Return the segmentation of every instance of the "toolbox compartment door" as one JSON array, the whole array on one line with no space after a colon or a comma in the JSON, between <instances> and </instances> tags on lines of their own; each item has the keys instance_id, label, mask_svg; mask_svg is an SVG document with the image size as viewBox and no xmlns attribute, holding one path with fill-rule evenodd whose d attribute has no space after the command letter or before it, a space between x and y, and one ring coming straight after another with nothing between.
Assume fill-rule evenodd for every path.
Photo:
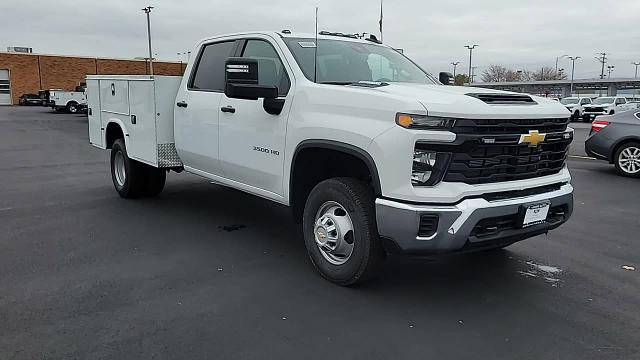
<instances>
[{"instance_id":1,"label":"toolbox compartment door","mask_svg":"<svg viewBox=\"0 0 640 360\"><path fill-rule=\"evenodd\" d=\"M154 93L154 80L130 80L128 89L129 109L129 117L127 125L129 132L129 138L127 152L129 157L156 167L158 166L157 155L156 126L156 117Z\"/></svg>"},{"instance_id":2,"label":"toolbox compartment door","mask_svg":"<svg viewBox=\"0 0 640 360\"><path fill-rule=\"evenodd\" d=\"M104 129L101 122L99 80L87 80L87 86L88 104L87 102L88 109L89 141L94 146L105 149L105 146L103 140Z\"/></svg>"}]
</instances>

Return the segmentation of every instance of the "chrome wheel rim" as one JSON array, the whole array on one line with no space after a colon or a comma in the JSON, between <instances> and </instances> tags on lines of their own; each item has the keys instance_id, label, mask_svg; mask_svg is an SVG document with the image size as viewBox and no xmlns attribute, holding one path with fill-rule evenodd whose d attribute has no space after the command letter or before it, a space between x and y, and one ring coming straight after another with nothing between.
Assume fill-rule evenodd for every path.
<instances>
[{"instance_id":1,"label":"chrome wheel rim","mask_svg":"<svg viewBox=\"0 0 640 360\"><path fill-rule=\"evenodd\" d=\"M75 106L76 105L71 105L69 106L69 110L71 113L75 113L77 109Z\"/></svg>"},{"instance_id":2,"label":"chrome wheel rim","mask_svg":"<svg viewBox=\"0 0 640 360\"><path fill-rule=\"evenodd\" d=\"M631 174L635 174L640 172L640 148L630 146L621 151L618 159L618 163L621 169L627 173Z\"/></svg>"},{"instance_id":3,"label":"chrome wheel rim","mask_svg":"<svg viewBox=\"0 0 640 360\"><path fill-rule=\"evenodd\" d=\"M115 177L117 182L120 187L124 186L126 180L126 176L125 161L122 151L118 151L115 155L113 164Z\"/></svg>"},{"instance_id":4,"label":"chrome wheel rim","mask_svg":"<svg viewBox=\"0 0 640 360\"><path fill-rule=\"evenodd\" d=\"M314 226L314 236L316 244L322 255L327 261L334 265L342 265L348 261L352 254L354 249L354 228L353 223L348 213L344 207L338 203L333 201L328 201L321 206L316 215Z\"/></svg>"}]
</instances>

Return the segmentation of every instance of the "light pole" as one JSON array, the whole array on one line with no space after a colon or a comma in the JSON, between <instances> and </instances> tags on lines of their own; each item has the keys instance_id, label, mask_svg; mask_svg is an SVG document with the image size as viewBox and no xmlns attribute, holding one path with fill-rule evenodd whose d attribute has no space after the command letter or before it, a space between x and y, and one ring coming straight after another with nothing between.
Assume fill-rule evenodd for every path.
<instances>
[{"instance_id":1,"label":"light pole","mask_svg":"<svg viewBox=\"0 0 640 360\"><path fill-rule=\"evenodd\" d=\"M572 62L571 80L570 91L570 95L571 97L573 93L574 81L574 75L575 65L575 61L581 58L580 56L572 56L574 57L569 56L568 59L570 59Z\"/></svg>"},{"instance_id":2,"label":"light pole","mask_svg":"<svg viewBox=\"0 0 640 360\"><path fill-rule=\"evenodd\" d=\"M469 73L468 71L469 79L469 83L472 83L472 50L480 45L475 44L473 45L466 45L465 48L469 49Z\"/></svg>"},{"instance_id":3,"label":"light pole","mask_svg":"<svg viewBox=\"0 0 640 360\"><path fill-rule=\"evenodd\" d=\"M563 56L556 57L555 68L555 72L557 76L558 73L558 63L559 59L566 57L568 57L568 55L561 55Z\"/></svg>"},{"instance_id":4,"label":"light pole","mask_svg":"<svg viewBox=\"0 0 640 360\"><path fill-rule=\"evenodd\" d=\"M608 66L607 67L608 75L608 79L612 78L611 77L611 73L615 67L614 65L610 65Z\"/></svg>"},{"instance_id":5,"label":"light pole","mask_svg":"<svg viewBox=\"0 0 640 360\"><path fill-rule=\"evenodd\" d=\"M634 62L632 63L635 67L635 74L634 78L637 79L638 75L638 66L640 66L640 62Z\"/></svg>"},{"instance_id":6,"label":"light pole","mask_svg":"<svg viewBox=\"0 0 640 360\"><path fill-rule=\"evenodd\" d=\"M454 80L455 82L456 73L456 69L460 62L451 62L451 65L453 65L453 74Z\"/></svg>"},{"instance_id":7,"label":"light pole","mask_svg":"<svg viewBox=\"0 0 640 360\"><path fill-rule=\"evenodd\" d=\"M152 6L148 6L142 9L142 11L146 13L147 23L148 46L149 54L149 67L150 75L153 75L153 65L152 44L151 38L150 23L150 15L151 11L153 8Z\"/></svg>"}]
</instances>

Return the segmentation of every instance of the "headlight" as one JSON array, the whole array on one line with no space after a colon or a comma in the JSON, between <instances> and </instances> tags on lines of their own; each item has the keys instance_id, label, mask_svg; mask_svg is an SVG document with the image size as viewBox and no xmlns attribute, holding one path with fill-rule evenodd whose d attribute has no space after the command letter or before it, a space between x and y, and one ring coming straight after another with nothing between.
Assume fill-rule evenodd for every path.
<instances>
[{"instance_id":1,"label":"headlight","mask_svg":"<svg viewBox=\"0 0 640 360\"><path fill-rule=\"evenodd\" d=\"M455 119L451 118L430 116L424 115L414 115L410 114L398 113L396 116L396 123L400 126L409 129L419 129L436 130L447 129L453 127L455 123Z\"/></svg>"},{"instance_id":2,"label":"headlight","mask_svg":"<svg viewBox=\"0 0 640 360\"><path fill-rule=\"evenodd\" d=\"M450 158L450 153L439 153L434 151L418 149L414 150L412 167L411 180L413 186L431 186L437 184L442 178Z\"/></svg>"}]
</instances>

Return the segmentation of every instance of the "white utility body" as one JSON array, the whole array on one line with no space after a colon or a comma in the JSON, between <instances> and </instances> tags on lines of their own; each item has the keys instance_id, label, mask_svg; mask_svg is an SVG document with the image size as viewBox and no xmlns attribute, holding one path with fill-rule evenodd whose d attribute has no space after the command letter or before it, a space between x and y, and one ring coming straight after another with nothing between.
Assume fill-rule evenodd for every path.
<instances>
[{"instance_id":1,"label":"white utility body","mask_svg":"<svg viewBox=\"0 0 640 360\"><path fill-rule=\"evenodd\" d=\"M142 75L138 76L87 76L87 91L97 96L90 96L88 104L90 111L89 117L90 143L101 148L106 148L105 129L108 123L118 124L124 130L124 139L129 157L140 162L156 167L164 168L182 165L175 151L173 109L176 95L181 81L181 77L173 76L153 76Z\"/></svg>"},{"instance_id":2,"label":"white utility body","mask_svg":"<svg viewBox=\"0 0 640 360\"><path fill-rule=\"evenodd\" d=\"M86 95L84 91L74 91L50 90L49 106L53 109L59 111L66 111L72 113L77 113L79 109L79 105L83 105L87 103Z\"/></svg>"},{"instance_id":3,"label":"white utility body","mask_svg":"<svg viewBox=\"0 0 640 360\"><path fill-rule=\"evenodd\" d=\"M342 285L356 284L375 273L386 253L429 254L499 248L553 230L568 220L573 209L573 190L565 160L573 136L567 109L561 103L530 95L450 85L452 75L442 72L437 80L399 52L372 37L365 39L339 33L295 34L285 31L232 34L206 39L197 44L183 77L153 76L88 76L87 81L90 144L111 151L111 175L116 190L124 199L157 195L163 190L167 171L186 171L214 181L291 207L295 220L302 223L303 238L313 264L323 277Z\"/></svg>"}]
</instances>

